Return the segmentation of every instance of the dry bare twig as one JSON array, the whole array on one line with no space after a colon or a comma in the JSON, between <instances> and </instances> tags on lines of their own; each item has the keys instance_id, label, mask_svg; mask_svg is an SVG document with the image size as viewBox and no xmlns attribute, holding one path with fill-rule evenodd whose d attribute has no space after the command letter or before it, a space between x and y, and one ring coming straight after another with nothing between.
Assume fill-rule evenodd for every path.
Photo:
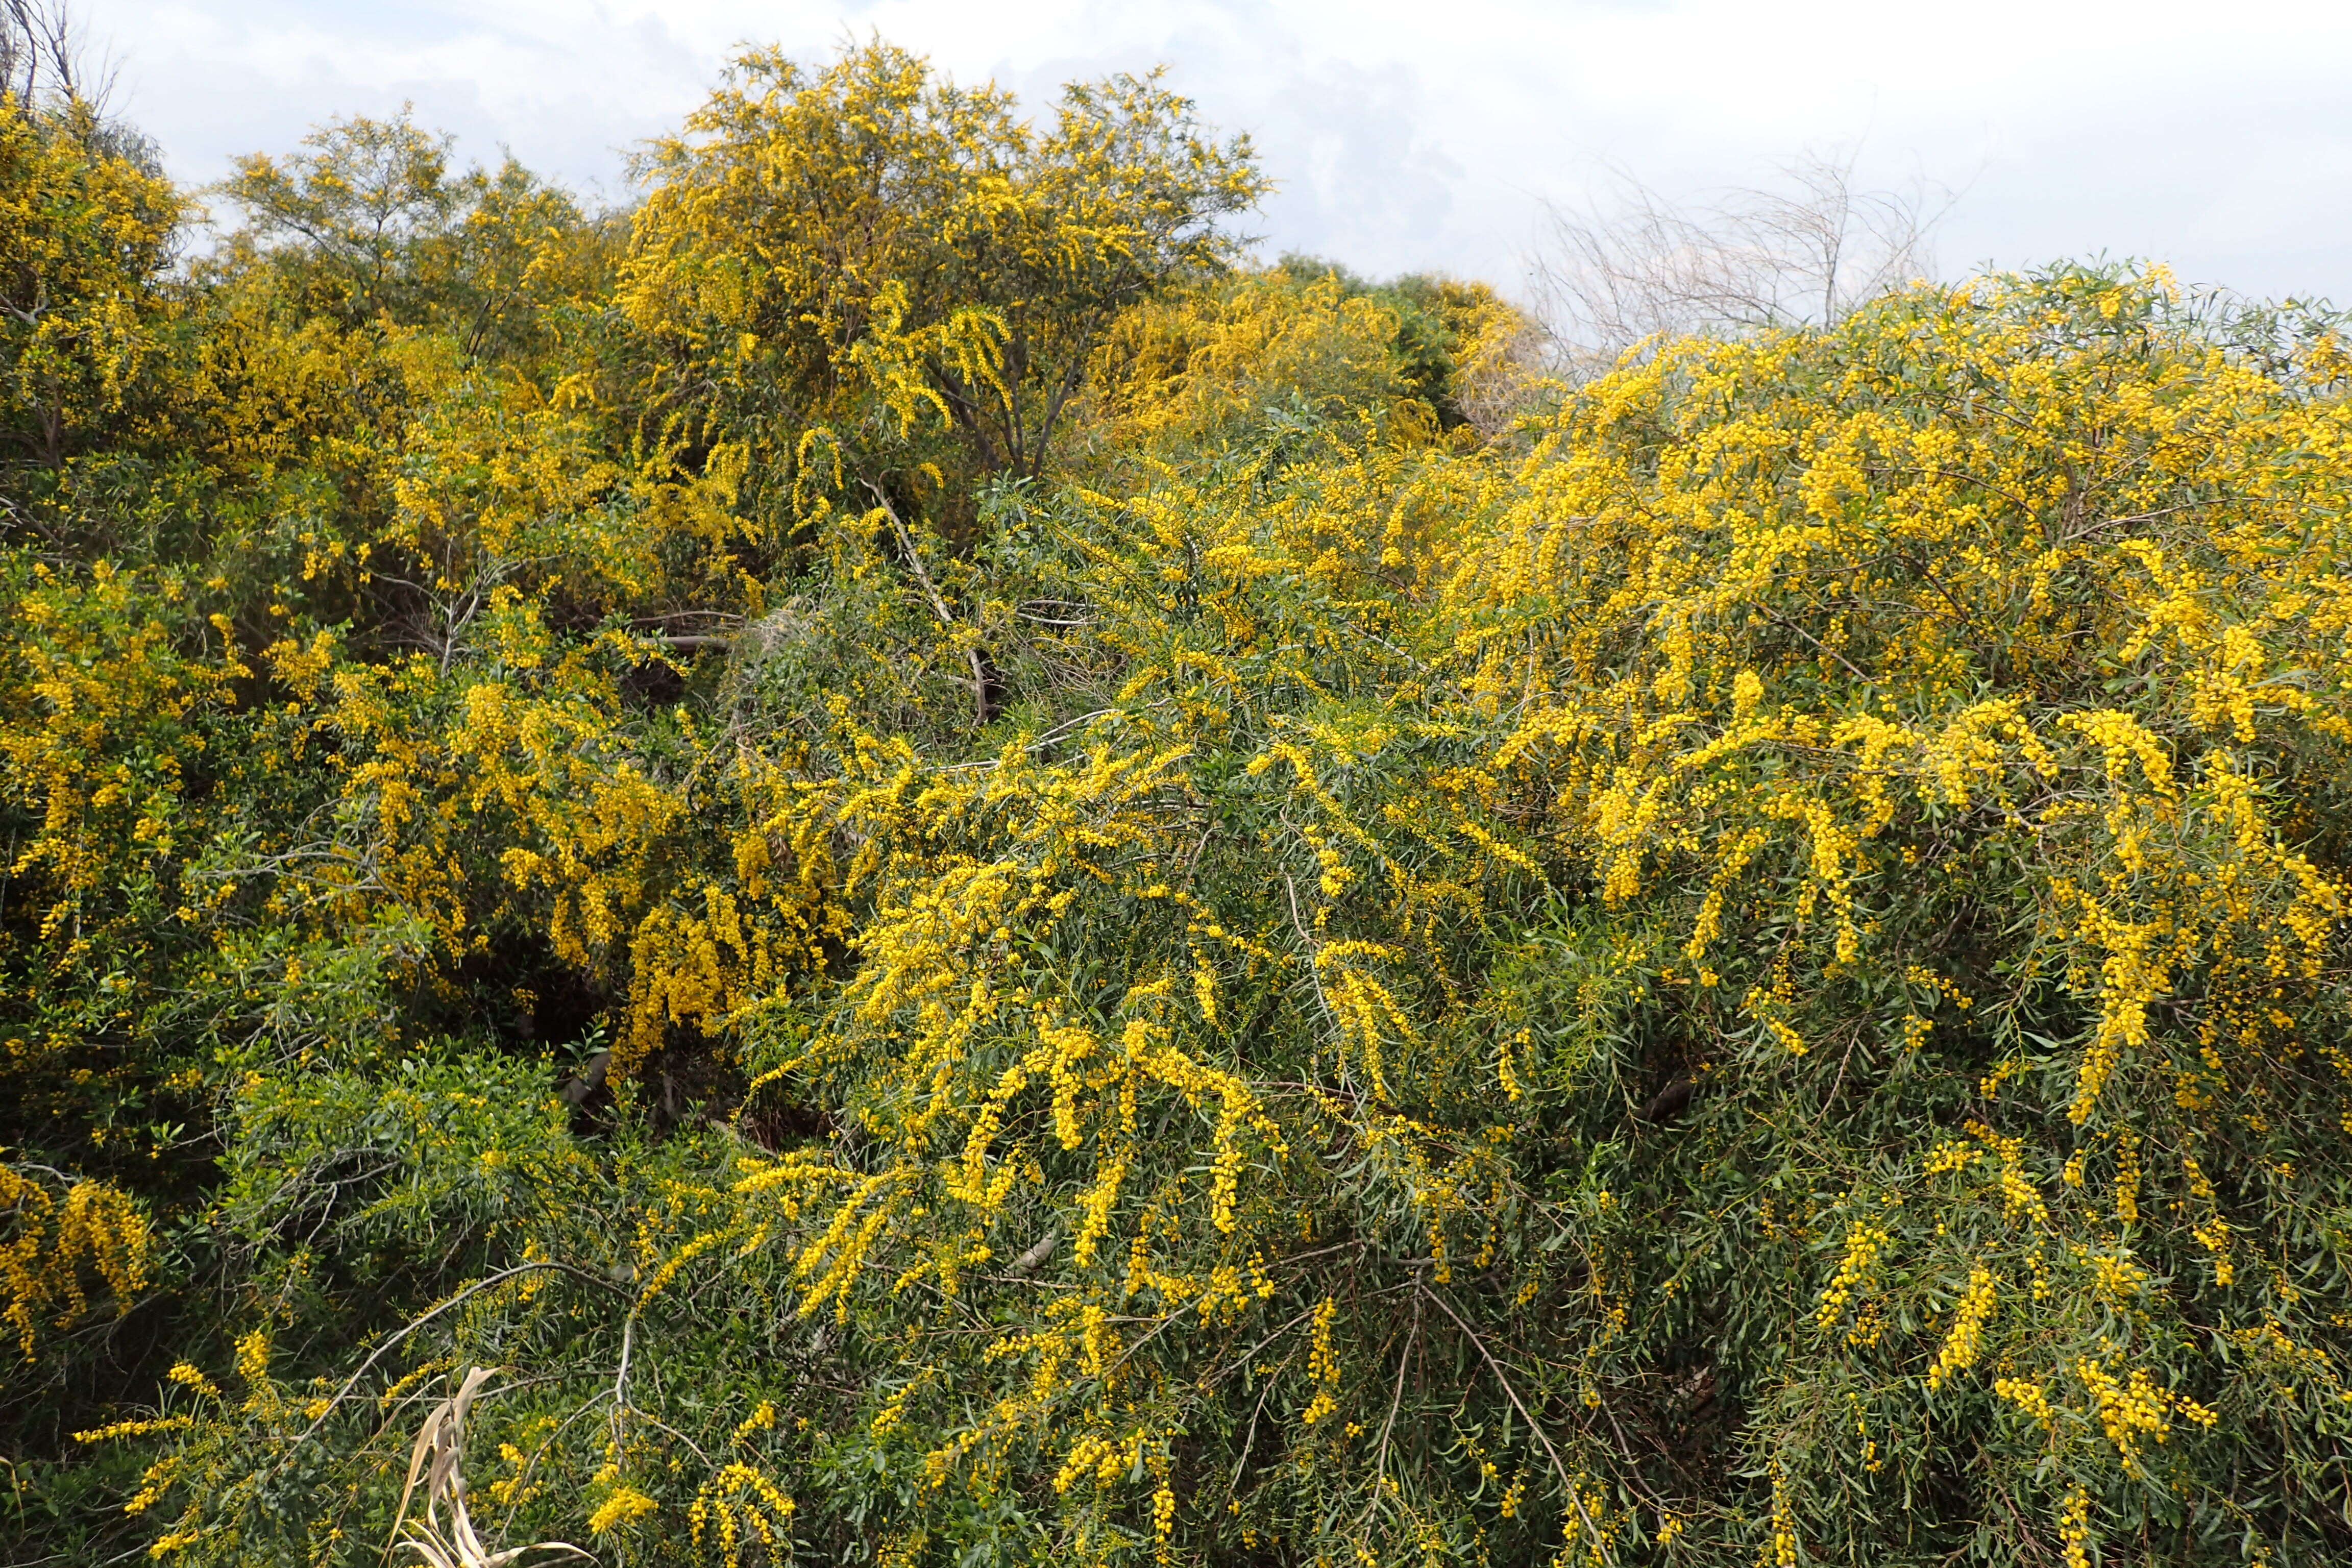
<instances>
[{"instance_id":1,"label":"dry bare twig","mask_svg":"<svg viewBox=\"0 0 2352 1568\"><path fill-rule=\"evenodd\" d=\"M1623 353L1652 336L1803 325L1832 326L1866 301L1935 272L1930 237L1957 198L1949 189L1922 180L1897 190L1864 188L1855 179L1856 148L1831 154L1808 153L1780 165L1778 185L1729 189L1706 204L1680 205L1622 170L1612 170L1617 199L1549 210L1549 243L1531 269L1538 315L1550 337L1555 372L1571 381L1584 381L1611 368Z\"/></svg>"}]
</instances>

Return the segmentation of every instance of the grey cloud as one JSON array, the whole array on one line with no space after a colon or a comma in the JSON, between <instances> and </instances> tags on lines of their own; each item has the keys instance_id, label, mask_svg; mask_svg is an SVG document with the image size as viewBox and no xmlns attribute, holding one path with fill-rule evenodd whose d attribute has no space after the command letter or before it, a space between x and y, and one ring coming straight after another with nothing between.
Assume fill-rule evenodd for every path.
<instances>
[{"instance_id":1,"label":"grey cloud","mask_svg":"<svg viewBox=\"0 0 2352 1568\"><path fill-rule=\"evenodd\" d=\"M625 148L674 124L716 80L730 41L770 37L814 58L873 26L969 79L990 75L1042 105L1062 79L1167 62L1212 122L1252 132L1280 186L1261 217L1267 247L1324 252L1370 273L1430 267L1514 284L1546 196L1574 198L1601 157L1677 196L1755 179L1772 158L1868 136L1864 173L1894 183L1916 172L1969 188L1938 247L1948 262L2016 265L2101 250L2172 260L2186 279L2226 281L2246 292L2352 295L2352 100L2340 91L2343 42L2271 51L2136 27L2116 57L2062 61L1989 50L1981 30L2016 23L1994 15L1947 37L1950 20L1889 14L1864 34L1825 2L1759 31L1755 14L1710 0L1458 0L1451 6L1313 0L1116 0L1000 9L983 27L948 0L671 0L568 4L563 0L80 0L94 32L123 59L131 110L188 180L217 179L235 153L287 147L330 114L385 112L405 99L483 159L503 143L548 174L618 194ZM1816 79L1781 79L1810 50L1749 64L1812 26L1825 27Z\"/></svg>"}]
</instances>

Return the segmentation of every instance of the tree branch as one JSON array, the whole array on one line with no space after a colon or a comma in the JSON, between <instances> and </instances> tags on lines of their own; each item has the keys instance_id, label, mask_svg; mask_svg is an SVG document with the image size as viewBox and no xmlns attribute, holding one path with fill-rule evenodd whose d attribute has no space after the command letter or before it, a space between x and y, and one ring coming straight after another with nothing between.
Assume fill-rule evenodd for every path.
<instances>
[{"instance_id":1,"label":"tree branch","mask_svg":"<svg viewBox=\"0 0 2352 1568\"><path fill-rule=\"evenodd\" d=\"M892 525L909 566L933 612L944 628L954 632L958 624L929 574L909 531L884 491L870 480L860 480L874 497ZM968 646L964 650L970 668L976 726L984 726L990 719L985 665L977 647Z\"/></svg>"}]
</instances>

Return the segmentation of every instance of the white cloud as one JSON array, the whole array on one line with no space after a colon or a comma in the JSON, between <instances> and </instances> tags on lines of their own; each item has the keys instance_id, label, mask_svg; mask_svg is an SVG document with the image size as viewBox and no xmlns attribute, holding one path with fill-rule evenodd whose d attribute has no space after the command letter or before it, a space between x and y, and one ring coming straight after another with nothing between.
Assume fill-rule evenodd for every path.
<instances>
[{"instance_id":1,"label":"white cloud","mask_svg":"<svg viewBox=\"0 0 2352 1568\"><path fill-rule=\"evenodd\" d=\"M1673 190L1750 181L1777 155L1863 139L1864 172L1892 181L1917 172L1969 187L1943 240L1948 261L2011 264L2101 251L2170 258L2186 276L2265 293L2352 293L2352 10L2290 0L2207 5L1986 0L1964 8L1853 0L1026 0L1017 7L948 0L747 4L740 0L81 0L90 32L122 59L131 108L189 179L217 178L236 152L287 147L329 114L386 111L405 99L482 157L504 142L536 168L617 193L623 148L674 123L708 89L734 44L772 40L812 58L871 28L968 79L992 76L1035 101L1064 79L1165 62L1216 123L1252 132L1282 188L1259 224L1272 247L1316 250L1374 273L1423 266L1515 281L1544 195L1574 197L1603 158Z\"/></svg>"}]
</instances>

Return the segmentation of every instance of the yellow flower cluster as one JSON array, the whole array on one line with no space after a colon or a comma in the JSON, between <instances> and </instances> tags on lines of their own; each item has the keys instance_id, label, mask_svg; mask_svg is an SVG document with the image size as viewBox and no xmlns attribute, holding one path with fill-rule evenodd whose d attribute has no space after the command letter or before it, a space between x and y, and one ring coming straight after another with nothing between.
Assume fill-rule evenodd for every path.
<instances>
[{"instance_id":1,"label":"yellow flower cluster","mask_svg":"<svg viewBox=\"0 0 2352 1568\"><path fill-rule=\"evenodd\" d=\"M2173 1413L2210 1428L2220 1419L2216 1412L2156 1386L2143 1369L2132 1368L2126 1381L2118 1381L2103 1363L2084 1357L2073 1368L2091 1398L2099 1425L2127 1471L2140 1470L2146 1439L2161 1445L2169 1437Z\"/></svg>"},{"instance_id":2,"label":"yellow flower cluster","mask_svg":"<svg viewBox=\"0 0 2352 1568\"><path fill-rule=\"evenodd\" d=\"M1974 1365L1980 1352L1983 1327L1996 1308L1997 1282L1991 1271L1980 1266L1974 1268L1954 1313L1952 1324L1930 1367L1927 1382L1931 1390L1940 1387L1951 1375Z\"/></svg>"},{"instance_id":3,"label":"yellow flower cluster","mask_svg":"<svg viewBox=\"0 0 2352 1568\"><path fill-rule=\"evenodd\" d=\"M658 1506L655 1500L632 1486L622 1484L613 1487L590 1516L587 1526L592 1534L603 1534L616 1531L655 1512Z\"/></svg>"},{"instance_id":4,"label":"yellow flower cluster","mask_svg":"<svg viewBox=\"0 0 2352 1568\"><path fill-rule=\"evenodd\" d=\"M1814 1311L1815 1322L1825 1331L1841 1322L1854 1294L1871 1279L1883 1251L1892 1245L1893 1237L1888 1231L1857 1220L1849 1225L1843 1254Z\"/></svg>"},{"instance_id":5,"label":"yellow flower cluster","mask_svg":"<svg viewBox=\"0 0 2352 1568\"><path fill-rule=\"evenodd\" d=\"M60 1198L34 1175L0 1162L0 1289L6 1293L0 1315L16 1331L22 1354L31 1360L38 1333L47 1325L70 1326L89 1310L88 1277L94 1274L115 1297L123 1311L147 1282L151 1263L147 1221L123 1193L107 1184L85 1180L70 1184Z\"/></svg>"},{"instance_id":6,"label":"yellow flower cluster","mask_svg":"<svg viewBox=\"0 0 2352 1568\"><path fill-rule=\"evenodd\" d=\"M2068 1489L2061 1508L2059 1528L2067 1568L2089 1568L2090 1560L2088 1552L2090 1500L2087 1489L2078 1484Z\"/></svg>"}]
</instances>

